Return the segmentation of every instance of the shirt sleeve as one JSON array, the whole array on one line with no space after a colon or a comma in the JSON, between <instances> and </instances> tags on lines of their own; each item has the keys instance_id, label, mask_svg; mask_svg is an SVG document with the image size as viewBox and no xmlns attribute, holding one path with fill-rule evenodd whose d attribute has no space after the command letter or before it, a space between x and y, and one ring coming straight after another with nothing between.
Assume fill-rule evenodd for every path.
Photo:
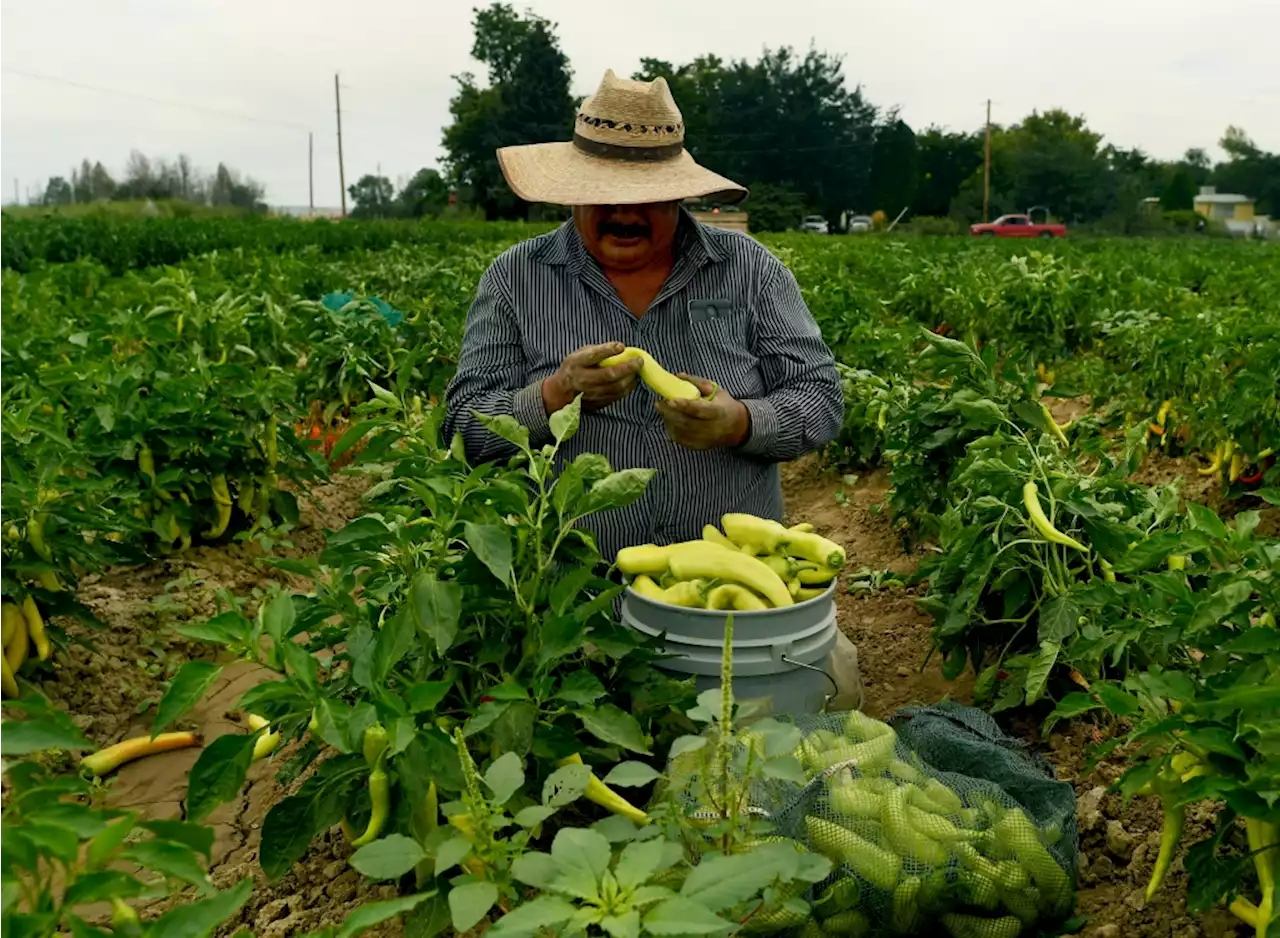
<instances>
[{"instance_id":1,"label":"shirt sleeve","mask_svg":"<svg viewBox=\"0 0 1280 938\"><path fill-rule=\"evenodd\" d=\"M835 438L843 423L844 402L842 388L834 360L790 270L779 262L777 271L762 290L753 310L751 342L768 392L763 397L743 401L751 420L749 435L739 451L770 461L789 461L823 446Z\"/></svg>"},{"instance_id":2,"label":"shirt sleeve","mask_svg":"<svg viewBox=\"0 0 1280 938\"><path fill-rule=\"evenodd\" d=\"M526 385L527 366L520 334L509 292L504 283L500 259L483 274L466 319L457 371L447 387L445 397L446 414L443 430L446 441L461 432L468 459L475 462L505 459L515 454L517 448L492 432L476 419L476 413L488 416L510 415L529 430L531 447L539 447L553 439L541 394L541 381Z\"/></svg>"}]
</instances>

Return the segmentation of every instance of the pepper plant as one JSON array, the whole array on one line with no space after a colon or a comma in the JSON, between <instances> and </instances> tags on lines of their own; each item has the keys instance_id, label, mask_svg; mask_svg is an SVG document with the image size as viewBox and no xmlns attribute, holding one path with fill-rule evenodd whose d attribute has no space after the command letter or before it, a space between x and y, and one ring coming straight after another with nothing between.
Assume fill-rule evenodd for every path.
<instances>
[{"instance_id":1,"label":"pepper plant","mask_svg":"<svg viewBox=\"0 0 1280 938\"><path fill-rule=\"evenodd\" d=\"M1214 835L1189 849L1185 864L1191 879L1188 906L1202 912L1221 902L1263 937L1277 914L1275 883L1280 863L1280 814L1275 801L1280 785L1280 633L1275 624L1280 605L1280 541L1256 535L1260 515L1244 511L1229 526L1203 507L1191 505L1183 530L1136 547L1130 574L1114 585L1110 612L1122 621L1139 621L1144 628L1130 630L1132 641L1146 645L1150 665L1063 697L1049 721L1097 711L1128 722L1128 732L1096 748L1098 758L1124 746L1131 765L1114 786L1126 796L1158 796L1163 806L1164 830L1147 896L1158 891L1181 839L1186 808L1199 801L1219 804ZM1172 569L1163 569L1166 553L1183 559Z\"/></svg>"},{"instance_id":2,"label":"pepper plant","mask_svg":"<svg viewBox=\"0 0 1280 938\"><path fill-rule=\"evenodd\" d=\"M310 734L287 767L291 777L316 766L299 791L273 807L264 823L261 863L270 876L278 876L302 855L314 834L346 818L351 831L369 830L371 782L385 772L392 808L379 833L406 832L431 783L444 793L460 791L465 781L451 734L460 727L477 762L508 753L535 758L534 784L540 783L559 761L574 756L615 763L624 752L651 753L656 739L678 732L692 683L671 679L652 666L660 652L653 641L615 623L612 612L622 586L607 577L593 538L579 523L590 514L629 504L641 495L652 471L635 469L614 472L600 455L583 454L555 473L558 447L576 431L580 404L576 401L552 417L553 445L531 449L526 431L510 418L488 419L486 424L521 450L511 466L467 464L459 437L445 447L439 439L440 408L421 418L394 392L383 388L365 412L382 413L356 424L335 448L335 455L367 435L359 461L382 476L369 495L376 509L332 535L318 562L272 561L279 567L316 578L310 595L276 594L249 620L235 605L205 623L181 628L184 634L221 643L275 671L280 677L248 691L239 705L265 717L288 738ZM189 795L197 817L236 791L251 757L252 737L229 736L210 744L193 770ZM384 726L389 742L378 767L361 755L369 729Z\"/></svg>"}]
</instances>

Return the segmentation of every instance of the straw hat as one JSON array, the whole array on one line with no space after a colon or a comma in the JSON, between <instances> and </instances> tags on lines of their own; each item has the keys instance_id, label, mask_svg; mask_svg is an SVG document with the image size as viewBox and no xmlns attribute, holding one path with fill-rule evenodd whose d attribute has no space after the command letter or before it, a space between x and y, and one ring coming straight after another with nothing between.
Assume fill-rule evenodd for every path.
<instances>
[{"instance_id":1,"label":"straw hat","mask_svg":"<svg viewBox=\"0 0 1280 938\"><path fill-rule=\"evenodd\" d=\"M746 197L747 189L698 165L684 148L684 122L664 78L643 82L619 78L609 69L595 94L584 101L576 115L573 141L505 147L496 152L509 187L523 200L564 205L631 204L676 201L698 197L712 197L735 203Z\"/></svg>"}]
</instances>

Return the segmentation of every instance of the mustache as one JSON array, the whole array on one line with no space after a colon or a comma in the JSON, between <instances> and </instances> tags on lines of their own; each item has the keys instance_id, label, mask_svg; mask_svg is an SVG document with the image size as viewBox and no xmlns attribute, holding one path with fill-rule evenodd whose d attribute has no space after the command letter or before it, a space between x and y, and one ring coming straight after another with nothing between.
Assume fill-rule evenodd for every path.
<instances>
[{"instance_id":1,"label":"mustache","mask_svg":"<svg viewBox=\"0 0 1280 938\"><path fill-rule=\"evenodd\" d=\"M611 221L603 221L598 224L598 236L610 235L620 238L647 238L650 234L650 226L643 223L622 223Z\"/></svg>"}]
</instances>

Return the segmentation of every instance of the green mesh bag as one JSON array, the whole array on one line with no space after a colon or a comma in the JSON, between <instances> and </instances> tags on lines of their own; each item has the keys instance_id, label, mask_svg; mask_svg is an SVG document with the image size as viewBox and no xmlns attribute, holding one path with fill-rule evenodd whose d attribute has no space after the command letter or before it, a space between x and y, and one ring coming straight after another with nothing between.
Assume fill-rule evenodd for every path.
<instances>
[{"instance_id":1,"label":"green mesh bag","mask_svg":"<svg viewBox=\"0 0 1280 938\"><path fill-rule=\"evenodd\" d=\"M1078 848L1072 787L1053 778L1051 767L1002 732L985 712L952 704L900 710L887 725L857 712L774 717L797 727L803 738L794 755L803 768L804 784L773 779L754 782L749 792L749 812L771 821L775 832L833 860L833 874L809 892L812 920L788 933L806 936L953 935L957 938L1015 938L1068 915L1074 904L1074 877ZM669 772L694 809L698 779L673 761ZM738 746L751 737L749 725L737 733Z\"/></svg>"}]
</instances>

